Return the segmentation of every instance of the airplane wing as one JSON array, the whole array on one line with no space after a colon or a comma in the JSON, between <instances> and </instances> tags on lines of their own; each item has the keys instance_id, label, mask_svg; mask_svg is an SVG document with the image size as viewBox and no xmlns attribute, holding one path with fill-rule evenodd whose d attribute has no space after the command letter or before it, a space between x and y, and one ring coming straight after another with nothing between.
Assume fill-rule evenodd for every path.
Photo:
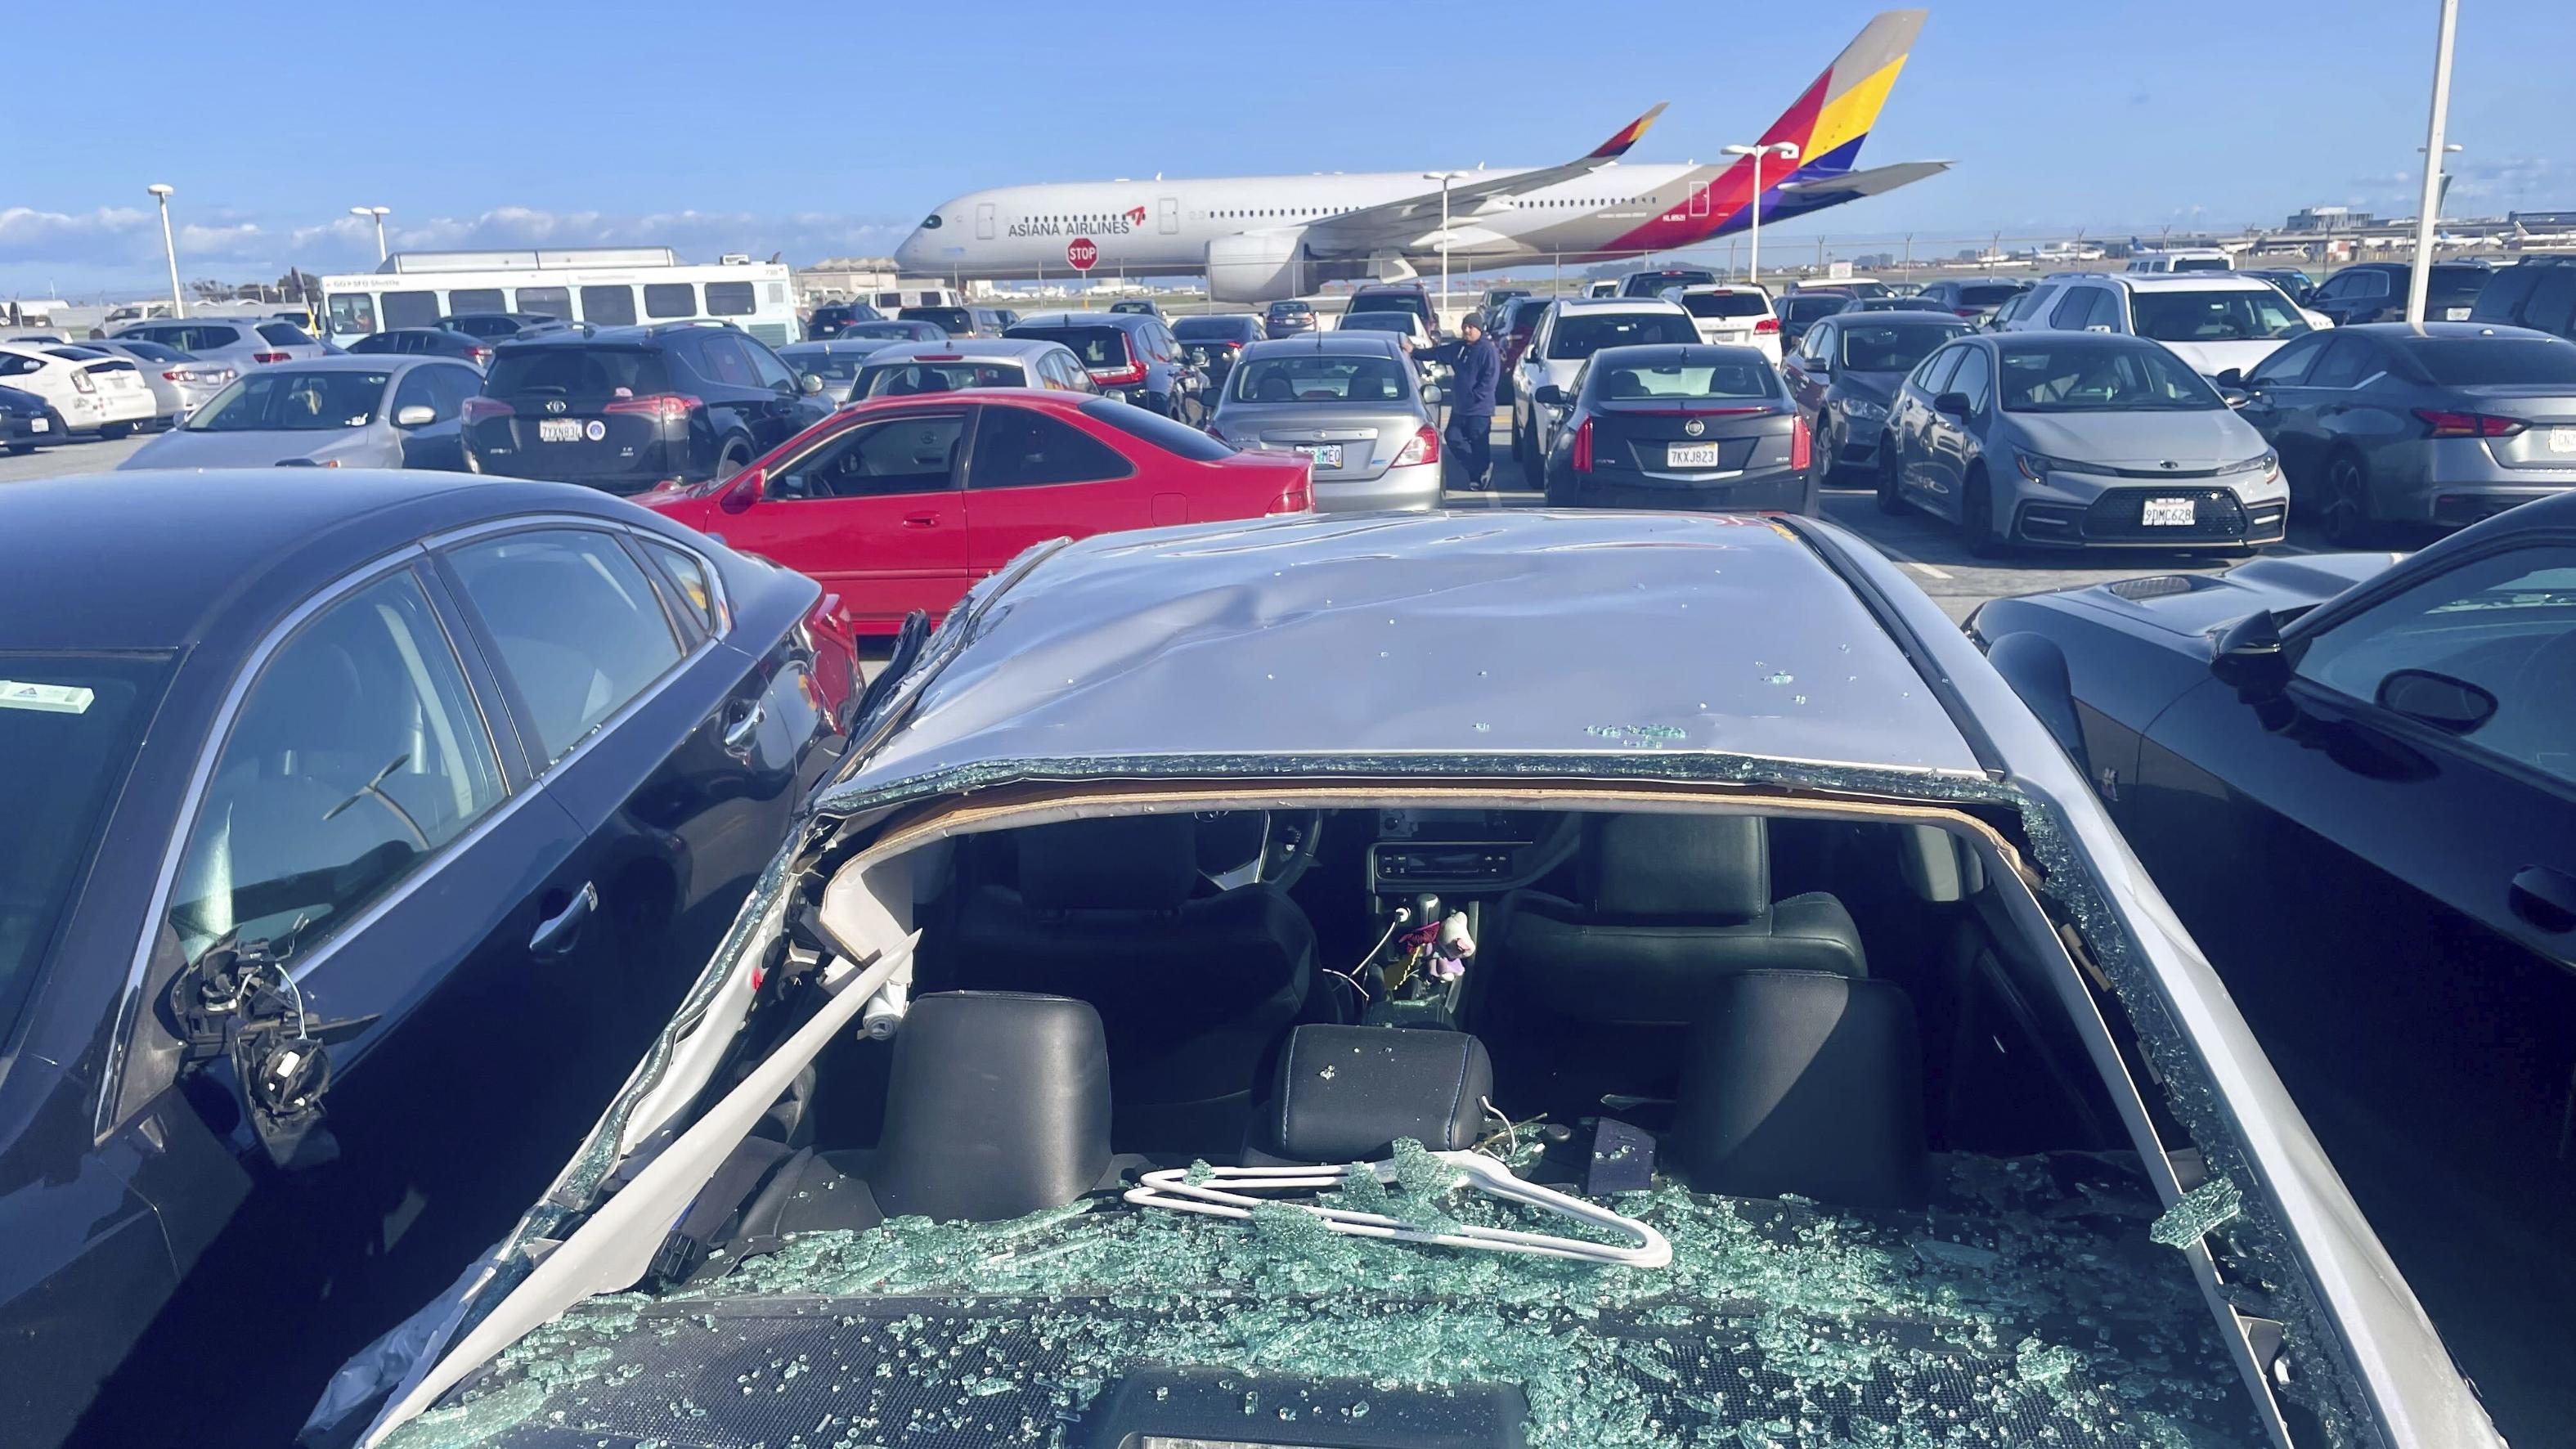
<instances>
[{"instance_id":1,"label":"airplane wing","mask_svg":"<svg viewBox=\"0 0 2576 1449\"><path fill-rule=\"evenodd\" d=\"M1609 166L1634 146L1669 104L1659 102L1581 158L1555 166L1498 173L1464 172L1448 189L1447 208L1452 221L1473 212L1484 200L1537 190ZM1360 251L1412 242L1439 224L1443 208L1442 193L1436 188L1421 194L1324 219L1307 226L1303 233L1309 244L1328 250Z\"/></svg>"},{"instance_id":2,"label":"airplane wing","mask_svg":"<svg viewBox=\"0 0 2576 1449\"><path fill-rule=\"evenodd\" d=\"M1948 161L1926 161L1898 164L1825 176L1810 180L1782 183L1777 190L1804 198L1842 200L1880 194L1900 186L1938 174L1953 165Z\"/></svg>"}]
</instances>

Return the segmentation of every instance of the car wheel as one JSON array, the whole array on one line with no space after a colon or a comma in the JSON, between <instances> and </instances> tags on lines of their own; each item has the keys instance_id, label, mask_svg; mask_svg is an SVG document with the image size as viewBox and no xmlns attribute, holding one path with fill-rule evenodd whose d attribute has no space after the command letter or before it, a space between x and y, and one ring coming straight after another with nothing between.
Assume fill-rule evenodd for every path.
<instances>
[{"instance_id":1,"label":"car wheel","mask_svg":"<svg viewBox=\"0 0 2576 1449\"><path fill-rule=\"evenodd\" d=\"M1516 408L1510 429L1509 450L1511 459L1515 462L1524 461L1526 446L1520 417Z\"/></svg>"},{"instance_id":2,"label":"car wheel","mask_svg":"<svg viewBox=\"0 0 2576 1449\"><path fill-rule=\"evenodd\" d=\"M1841 425L1830 411L1819 413L1812 443L1816 451L1814 474L1817 486L1830 486L1840 470L1839 459L1845 445Z\"/></svg>"},{"instance_id":3,"label":"car wheel","mask_svg":"<svg viewBox=\"0 0 2576 1449\"><path fill-rule=\"evenodd\" d=\"M715 480L720 481L731 477L749 465L751 457L748 445L738 439L725 445L717 463L713 476Z\"/></svg>"},{"instance_id":4,"label":"car wheel","mask_svg":"<svg viewBox=\"0 0 2576 1449\"><path fill-rule=\"evenodd\" d=\"M1900 467L1891 436L1882 436L1877 451L1876 484L1876 499L1881 512L1892 515L1903 513L1906 506L1900 490Z\"/></svg>"},{"instance_id":5,"label":"car wheel","mask_svg":"<svg viewBox=\"0 0 2576 1449\"><path fill-rule=\"evenodd\" d=\"M1973 471L1967 477L1963 492L1960 526L1964 544L1972 554L1981 558L1998 557L2006 551L2005 541L1996 534L1990 483L1982 471Z\"/></svg>"},{"instance_id":6,"label":"car wheel","mask_svg":"<svg viewBox=\"0 0 2576 1449\"><path fill-rule=\"evenodd\" d=\"M2339 547L2359 548L2368 546L2378 532L2369 507L2369 481L2366 467L2357 453L2339 452L2328 462L2323 502L2323 526L2328 540Z\"/></svg>"}]
</instances>

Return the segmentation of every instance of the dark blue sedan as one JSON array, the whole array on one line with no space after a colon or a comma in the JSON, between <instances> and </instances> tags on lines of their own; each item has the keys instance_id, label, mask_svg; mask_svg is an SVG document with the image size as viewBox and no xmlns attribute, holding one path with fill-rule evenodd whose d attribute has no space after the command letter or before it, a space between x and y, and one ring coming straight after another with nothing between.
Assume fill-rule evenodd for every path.
<instances>
[{"instance_id":1,"label":"dark blue sedan","mask_svg":"<svg viewBox=\"0 0 2576 1449\"><path fill-rule=\"evenodd\" d=\"M0 530L17 562L0 573L0 1142L0 1416L9 1444L284 1444L332 1366L454 1275L544 1187L673 1008L845 741L856 665L815 584L590 489L415 472L264 470L43 479L0 489Z\"/></svg>"}]
</instances>

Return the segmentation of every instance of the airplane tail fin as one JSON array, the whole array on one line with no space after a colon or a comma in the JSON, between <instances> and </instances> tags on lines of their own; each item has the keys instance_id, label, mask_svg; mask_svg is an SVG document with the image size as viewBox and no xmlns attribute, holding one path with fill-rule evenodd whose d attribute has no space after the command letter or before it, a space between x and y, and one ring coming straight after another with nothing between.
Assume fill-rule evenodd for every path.
<instances>
[{"instance_id":1,"label":"airplane tail fin","mask_svg":"<svg viewBox=\"0 0 2576 1449\"><path fill-rule=\"evenodd\" d=\"M1804 180L1850 171L1927 17L1926 9L1882 11L1871 20L1815 82L1764 131L1763 143L1788 142L1800 147L1797 171Z\"/></svg>"}]
</instances>

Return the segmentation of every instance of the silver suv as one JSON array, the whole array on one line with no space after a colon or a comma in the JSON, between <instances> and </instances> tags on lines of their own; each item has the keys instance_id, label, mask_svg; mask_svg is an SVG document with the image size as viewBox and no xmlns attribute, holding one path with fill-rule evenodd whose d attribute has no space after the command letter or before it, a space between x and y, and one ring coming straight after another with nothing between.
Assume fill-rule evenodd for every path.
<instances>
[{"instance_id":1,"label":"silver suv","mask_svg":"<svg viewBox=\"0 0 2576 1449\"><path fill-rule=\"evenodd\" d=\"M219 362L241 369L284 362L310 360L329 355L330 349L292 322L254 317L238 316L155 320L127 325L111 334L114 341L139 339L186 352L202 362Z\"/></svg>"},{"instance_id":2,"label":"silver suv","mask_svg":"<svg viewBox=\"0 0 2576 1449\"><path fill-rule=\"evenodd\" d=\"M2297 308L2277 286L2256 278L2215 271L2123 274L2060 273L2041 280L2001 329L2004 333L2047 330L2132 335L2162 342L2206 378L2234 369L2247 373L2287 341L2312 331L2314 319Z\"/></svg>"}]
</instances>

